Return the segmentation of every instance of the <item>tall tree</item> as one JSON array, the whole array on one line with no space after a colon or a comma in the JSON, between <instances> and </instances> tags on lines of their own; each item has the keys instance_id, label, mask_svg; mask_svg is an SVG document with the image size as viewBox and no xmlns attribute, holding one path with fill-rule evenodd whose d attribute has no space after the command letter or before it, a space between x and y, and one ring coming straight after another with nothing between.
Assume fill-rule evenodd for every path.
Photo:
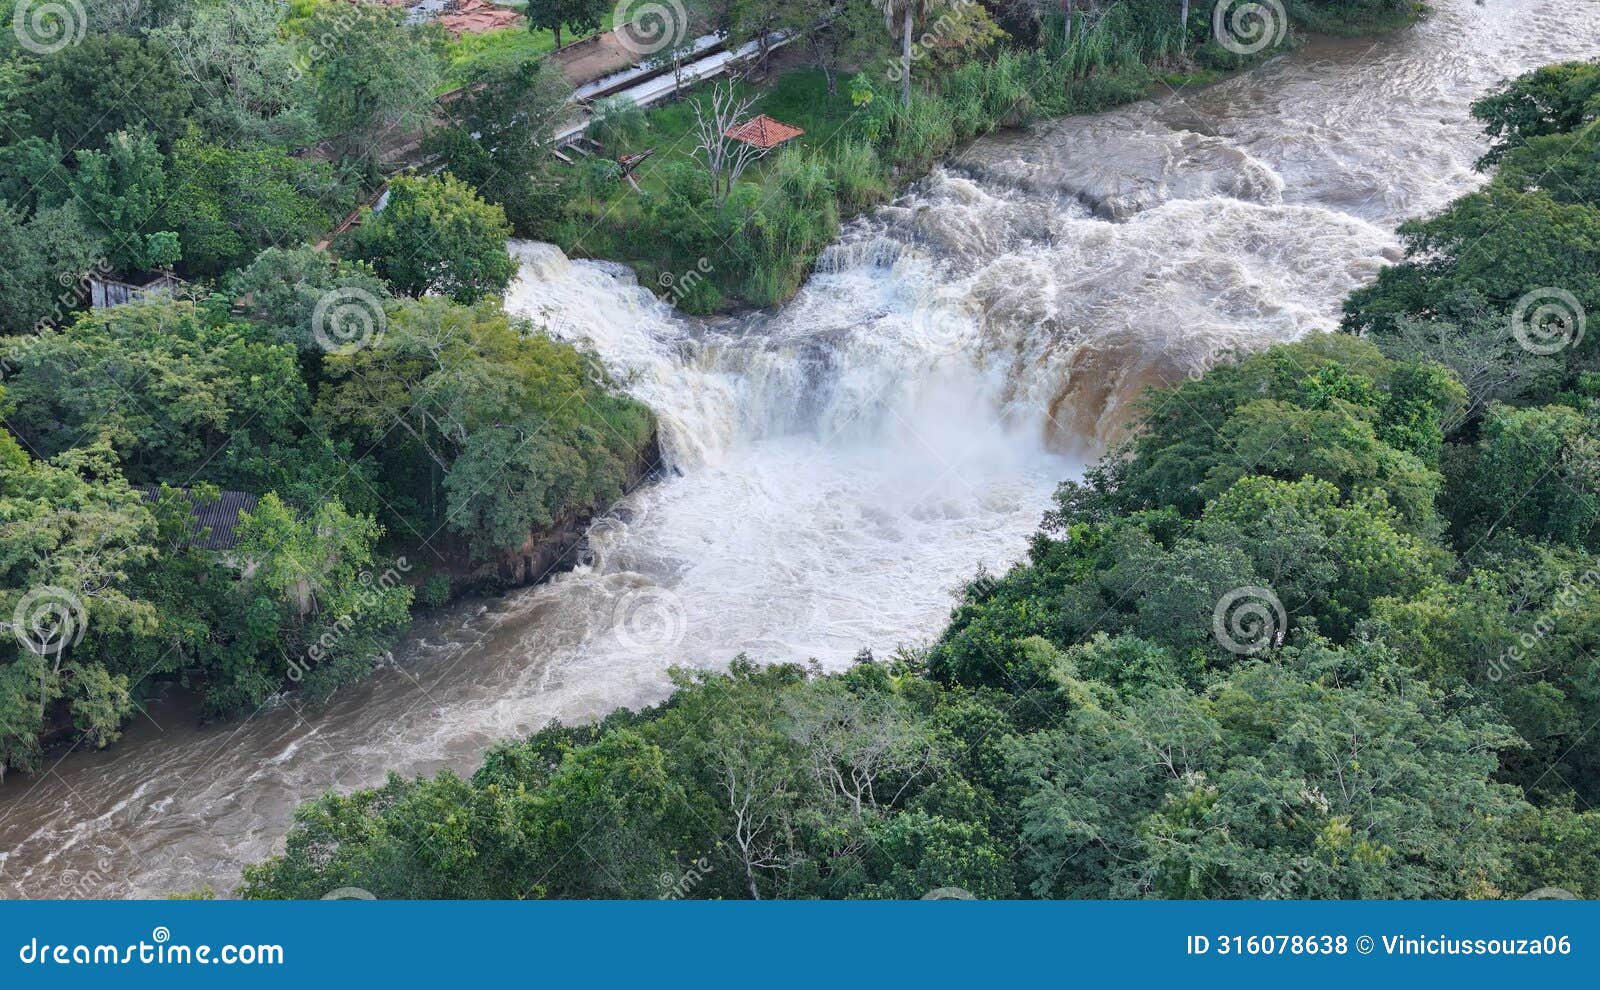
<instances>
[{"instance_id":1,"label":"tall tree","mask_svg":"<svg viewBox=\"0 0 1600 990\"><path fill-rule=\"evenodd\" d=\"M886 28L892 36L897 36L901 42L901 92L903 105L909 105L910 98L915 26L918 21L926 18L938 0L872 0L884 15Z\"/></svg>"},{"instance_id":2,"label":"tall tree","mask_svg":"<svg viewBox=\"0 0 1600 990\"><path fill-rule=\"evenodd\" d=\"M354 258L370 262L378 273L400 291L415 296L434 291L468 304L484 296L503 294L516 269L505 245L512 232L502 207L483 201L472 187L446 172L437 177L399 177L390 182L387 203L380 212L368 212L361 224L341 243L341 250Z\"/></svg>"},{"instance_id":3,"label":"tall tree","mask_svg":"<svg viewBox=\"0 0 1600 990\"><path fill-rule=\"evenodd\" d=\"M598 30L605 15L613 5L607 0L529 0L526 9L529 30L549 30L553 32L555 46L559 49L562 45L562 29L569 28L581 37Z\"/></svg>"},{"instance_id":4,"label":"tall tree","mask_svg":"<svg viewBox=\"0 0 1600 990\"><path fill-rule=\"evenodd\" d=\"M319 7L306 31L306 44L311 56L317 120L344 153L371 163L380 153L382 143L418 130L434 117L437 102L434 96L441 79L441 56L428 35L404 24L402 11L374 5L325 4Z\"/></svg>"}]
</instances>

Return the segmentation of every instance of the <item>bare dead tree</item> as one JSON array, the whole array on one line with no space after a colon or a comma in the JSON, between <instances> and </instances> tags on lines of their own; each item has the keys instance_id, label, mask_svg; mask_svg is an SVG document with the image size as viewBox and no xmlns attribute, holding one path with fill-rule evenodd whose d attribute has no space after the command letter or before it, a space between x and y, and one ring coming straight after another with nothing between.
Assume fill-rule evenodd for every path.
<instances>
[{"instance_id":1,"label":"bare dead tree","mask_svg":"<svg viewBox=\"0 0 1600 990\"><path fill-rule=\"evenodd\" d=\"M785 807L788 797L784 783L764 780L754 767L739 765L739 761L727 760L719 767L733 826L730 843L742 867L747 888L753 900L761 900L758 875L787 870L791 864L789 856L785 855L783 841L790 831Z\"/></svg>"},{"instance_id":2,"label":"bare dead tree","mask_svg":"<svg viewBox=\"0 0 1600 990\"><path fill-rule=\"evenodd\" d=\"M694 117L694 131L697 143L691 155L704 166L711 181L713 193L718 203L724 202L747 169L766 154L768 149L727 137L729 130L746 119L755 101L754 97L738 98L731 81L715 85L708 95L695 100L692 106Z\"/></svg>"},{"instance_id":3,"label":"bare dead tree","mask_svg":"<svg viewBox=\"0 0 1600 990\"><path fill-rule=\"evenodd\" d=\"M939 756L930 736L901 705L874 698L868 699L846 691L817 691L787 706L789 737L802 748L807 769L819 787L842 804L857 820L869 811L893 807L912 785L934 772Z\"/></svg>"}]
</instances>

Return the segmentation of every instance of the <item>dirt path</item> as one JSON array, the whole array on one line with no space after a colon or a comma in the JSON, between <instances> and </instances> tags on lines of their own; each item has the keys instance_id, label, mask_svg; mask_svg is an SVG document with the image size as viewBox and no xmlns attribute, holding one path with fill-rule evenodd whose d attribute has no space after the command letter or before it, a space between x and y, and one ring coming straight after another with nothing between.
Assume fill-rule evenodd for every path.
<instances>
[{"instance_id":1,"label":"dirt path","mask_svg":"<svg viewBox=\"0 0 1600 990\"><path fill-rule=\"evenodd\" d=\"M613 31L589 38L553 53L549 57L559 65L568 81L576 87L631 67L639 61L639 56L624 46Z\"/></svg>"}]
</instances>

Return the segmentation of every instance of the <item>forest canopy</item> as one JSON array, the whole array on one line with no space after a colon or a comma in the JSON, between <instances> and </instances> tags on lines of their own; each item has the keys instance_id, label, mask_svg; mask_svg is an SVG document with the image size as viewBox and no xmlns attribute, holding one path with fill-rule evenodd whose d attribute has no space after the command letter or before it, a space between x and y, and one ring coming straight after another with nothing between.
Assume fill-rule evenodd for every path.
<instances>
[{"instance_id":1,"label":"forest canopy","mask_svg":"<svg viewBox=\"0 0 1600 990\"><path fill-rule=\"evenodd\" d=\"M1597 544L1600 377L1580 319L1592 307L1598 218L1564 191L1527 180L1558 160L1579 189L1600 163L1562 152L1585 141L1597 114L1594 65L1555 66L1507 83L1473 108L1493 139L1487 187L1402 230L1411 253L1346 304L1346 329L1227 359L1196 379L1147 395L1134 433L1080 479L1063 484L1024 561L1004 575L977 574L936 641L836 673L739 657L726 672L681 672L666 703L585 726L556 726L493 748L476 774L404 780L303 805L283 855L245 869L246 897L310 897L349 884L385 897L920 897L954 887L978 897L1259 898L1502 898L1548 887L1600 897L1600 744L1589 730L1600 720L1600 561ZM1530 317L1524 299L1557 288L1578 305Z\"/></svg>"}]
</instances>

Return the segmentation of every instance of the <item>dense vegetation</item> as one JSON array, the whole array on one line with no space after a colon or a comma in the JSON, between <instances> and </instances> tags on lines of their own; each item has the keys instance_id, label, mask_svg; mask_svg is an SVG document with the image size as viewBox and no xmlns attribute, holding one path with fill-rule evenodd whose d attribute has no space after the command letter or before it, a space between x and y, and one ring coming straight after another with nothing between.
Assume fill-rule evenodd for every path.
<instances>
[{"instance_id":1,"label":"dense vegetation","mask_svg":"<svg viewBox=\"0 0 1600 990\"><path fill-rule=\"evenodd\" d=\"M912 5L916 43L903 50L872 2L713 0L691 5L693 26L724 29L735 43L797 29L802 66L755 65L768 106L812 129L802 145L770 156L738 181L712 176L682 142L694 102L644 116L626 107L601 108L592 127L611 153L660 145L636 196L604 159L569 168L548 152L553 126L567 114L571 84L543 54L568 35L607 25L611 12L592 0L533 0L529 29L452 39L435 24L408 25L399 10L341 0L168 0L26 8L0 3L0 189L0 331L6 335L0 452L0 610L14 633L0 645L0 769L36 766L46 741L108 742L158 682L176 680L197 691L207 716L248 712L290 685L322 695L368 669L405 626L413 597L439 602L460 579L493 575L500 556L613 500L646 464L654 427L646 409L617 397L595 362L506 316L495 303L516 270L504 240L514 232L632 261L652 280L659 270L708 273L672 296L687 309L776 300L793 291L843 215L866 208L960 141L1005 120L1101 107L1142 94L1159 76L1231 68L1248 60L1219 46L1203 11L1161 0L1061 4L1028 1ZM1296 23L1339 27L1411 15L1409 0L1304 0L1291 6ZM127 304L88 312L91 281L159 287ZM210 511L255 499L217 546Z\"/></svg>"},{"instance_id":2,"label":"dense vegetation","mask_svg":"<svg viewBox=\"0 0 1600 990\"><path fill-rule=\"evenodd\" d=\"M802 65L758 86L755 76L735 88L751 109L803 128L807 134L750 171L728 192L719 189L698 148L692 104L671 104L645 114L629 107L601 105L590 131L613 153L655 153L641 180L642 195L619 183L616 163L589 160L560 178L572 190L566 214L540 233L573 254L625 259L681 308L706 313L738 303L772 305L793 295L844 219L887 199L900 185L978 134L1041 117L1097 111L1142 97L1161 84L1184 87L1251 63L1293 39L1292 27L1354 31L1402 23L1418 10L1410 0L1303 0L1288 5L1290 24L1273 19L1259 48L1252 42L1243 54L1224 46L1214 32L1211 5L1170 0L953 2L924 4L887 0L804 0L774 5L764 0L709 0L705 20L741 41L779 30L799 30L802 41L785 54ZM897 26L907 5L914 9L910 65L901 64L901 38L885 29L885 11Z\"/></svg>"},{"instance_id":3,"label":"dense vegetation","mask_svg":"<svg viewBox=\"0 0 1600 990\"><path fill-rule=\"evenodd\" d=\"M396 135L420 126L447 141L460 127L435 118L443 42L436 31L404 27L399 12L338 2L175 0L160 3L88 5L88 23L28 22L0 40L0 256L0 325L6 344L0 442L0 611L9 633L0 644L0 770L36 767L48 741L105 745L163 680L193 689L206 716L246 715L289 686L320 697L372 668L407 625L414 597L438 603L455 584L494 577L498 558L546 529L610 504L645 467L655 425L644 407L618 397L596 362L502 312L497 300L514 272L506 210L451 173L395 177L385 208L323 247L339 219L378 188ZM463 108L517 119L519 93L549 94L548 74L534 67L460 101ZM89 278L143 284L154 275L181 278L180 286L109 308L87 310ZM487 133L507 162L527 161L537 132L513 121ZM249 506L234 519L213 514L226 506Z\"/></svg>"},{"instance_id":4,"label":"dense vegetation","mask_svg":"<svg viewBox=\"0 0 1600 990\"><path fill-rule=\"evenodd\" d=\"M1551 886L1600 897L1600 667L1593 654L1600 639L1600 378L1582 317L1594 305L1600 218L1573 193L1600 181L1600 160L1585 150L1600 116L1600 65L1552 66L1507 84L1473 108L1496 142L1482 165L1496 172L1488 187L1405 229L1412 255L1347 301L1348 334L1324 334L1225 362L1194 381L1147 396L1139 430L1081 480L1063 485L1023 565L971 581L945 632L929 648L861 661L841 675L737 659L727 673L681 674L675 695L657 708L499 744L469 780L449 773L316 800L301 808L285 854L245 871L249 897L312 897L352 884L386 897L918 897L950 887L981 897L1508 897Z\"/></svg>"}]
</instances>

